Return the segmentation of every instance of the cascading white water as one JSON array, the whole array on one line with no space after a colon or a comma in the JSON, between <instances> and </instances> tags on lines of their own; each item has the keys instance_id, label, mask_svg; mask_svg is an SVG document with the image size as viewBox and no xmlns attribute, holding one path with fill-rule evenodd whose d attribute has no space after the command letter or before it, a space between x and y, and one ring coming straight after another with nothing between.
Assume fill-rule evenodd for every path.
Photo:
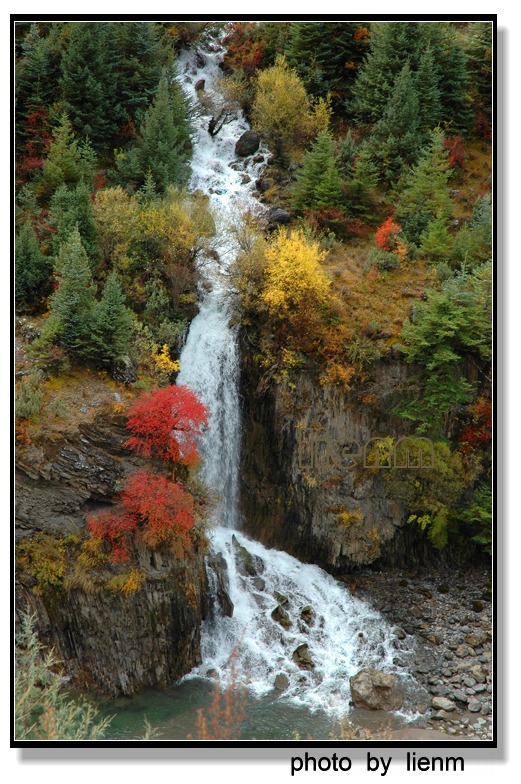
<instances>
[{"instance_id":1,"label":"cascading white water","mask_svg":"<svg viewBox=\"0 0 521 784\"><path fill-rule=\"evenodd\" d=\"M349 703L349 677L365 665L396 672L404 664L397 661L396 641L391 628L377 612L351 594L317 566L305 565L285 553L268 549L237 532L237 495L240 452L239 357L236 329L230 326L230 297L226 272L237 251L230 228L234 218L245 209L262 210L253 193L253 184L264 164L250 159L230 165L235 159L235 142L249 126L240 114L225 125L215 138L207 130L211 114L204 111L198 116L190 187L208 194L216 225L218 259L207 257L200 268L204 281L199 313L192 323L182 355L178 383L191 387L210 410L209 427L202 444L202 479L222 496L210 547L224 557L228 594L234 606L232 618L225 615L216 602L211 618L202 627L203 664L190 675L204 676L211 671L226 682L232 659L235 678L258 696L272 691L277 674L287 676L284 698L331 712L345 711ZM178 62L179 80L189 96L199 103L195 85L198 80L205 79L205 101L217 87L222 50L214 47L197 56L192 52L183 53ZM257 575L246 573L241 563L239 545L243 545L256 563ZM303 669L294 658L295 649L307 643L311 669ZM278 605L284 611L284 625L271 616ZM210 583L217 587L217 576L210 574Z\"/></svg>"}]
</instances>

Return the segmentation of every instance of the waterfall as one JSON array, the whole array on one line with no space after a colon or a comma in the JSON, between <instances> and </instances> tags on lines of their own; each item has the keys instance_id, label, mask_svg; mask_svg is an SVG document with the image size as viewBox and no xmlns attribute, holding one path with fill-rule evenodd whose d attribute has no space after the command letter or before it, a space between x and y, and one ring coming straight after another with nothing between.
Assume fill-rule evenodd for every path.
<instances>
[{"instance_id":1,"label":"waterfall","mask_svg":"<svg viewBox=\"0 0 521 784\"><path fill-rule=\"evenodd\" d=\"M190 188L207 193L217 226L215 251L201 262L202 287L199 313L193 321L182 354L178 383L188 385L210 410L209 427L202 444L202 479L222 497L211 534L211 552L221 555L221 580L226 581L226 592L233 605L233 616L226 615L217 602L202 630L203 664L187 677L205 676L210 672L226 683L228 666L233 658L235 678L256 696L272 692L276 677L284 699L332 712L345 712L349 704L349 677L363 667L371 666L403 674L404 660L409 654L382 617L317 566L305 565L285 553L268 549L241 534L238 530L237 500L240 451L239 356L236 328L230 325L230 299L227 271L238 250L231 229L234 219L244 210L263 210L253 194L254 184L265 164L261 161L235 161L234 144L248 126L241 113L229 121L214 138L207 131L212 112L202 111L197 118ZM209 51L183 53L178 62L179 80L189 97L199 103L195 83L205 79L205 102L211 103L221 74L219 67L222 51L212 44ZM209 583L217 590L218 578L211 572ZM260 152L265 159L270 152L261 147Z\"/></svg>"}]
</instances>

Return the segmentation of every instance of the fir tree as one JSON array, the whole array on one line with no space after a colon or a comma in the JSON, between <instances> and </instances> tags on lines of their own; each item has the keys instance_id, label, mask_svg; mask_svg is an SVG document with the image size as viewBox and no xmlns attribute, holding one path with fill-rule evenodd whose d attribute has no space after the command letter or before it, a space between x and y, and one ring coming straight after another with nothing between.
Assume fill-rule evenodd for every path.
<instances>
[{"instance_id":1,"label":"fir tree","mask_svg":"<svg viewBox=\"0 0 521 784\"><path fill-rule=\"evenodd\" d=\"M57 290L50 299L50 315L42 336L59 344L73 357L80 360L90 360L96 351L92 330L96 305L95 288L87 255L76 226L62 246L58 255L57 266L59 273L59 284Z\"/></svg>"},{"instance_id":2,"label":"fir tree","mask_svg":"<svg viewBox=\"0 0 521 784\"><path fill-rule=\"evenodd\" d=\"M190 107L179 85L175 80L169 85L165 75L161 80L153 103L146 113L140 135L133 146L118 164L122 176L129 179L136 190L142 186L149 170L160 193L164 193L169 185L180 186L185 184L189 175L189 161L191 149Z\"/></svg>"},{"instance_id":3,"label":"fir tree","mask_svg":"<svg viewBox=\"0 0 521 784\"><path fill-rule=\"evenodd\" d=\"M416 70L423 44L423 25L415 23L372 23L369 53L366 60L359 70L353 93L352 109L361 122L374 123L381 118L392 94L396 78L402 69L404 62L408 60L412 69Z\"/></svg>"},{"instance_id":4,"label":"fir tree","mask_svg":"<svg viewBox=\"0 0 521 784\"><path fill-rule=\"evenodd\" d=\"M87 182L92 182L95 174L95 155L87 140L80 144L75 136L68 116L64 114L54 132L48 155L44 162L42 177L38 184L38 188L44 197L48 197L61 185L74 186L83 179Z\"/></svg>"},{"instance_id":5,"label":"fir tree","mask_svg":"<svg viewBox=\"0 0 521 784\"><path fill-rule=\"evenodd\" d=\"M311 94L324 97L329 93L332 97L335 106L350 96L355 77L368 43L368 33L366 28L361 28L360 24L349 22L295 22L290 27L289 39L285 49L285 54L290 65L294 67Z\"/></svg>"},{"instance_id":6,"label":"fir tree","mask_svg":"<svg viewBox=\"0 0 521 784\"><path fill-rule=\"evenodd\" d=\"M26 220L23 224L15 244L15 264L16 268L15 281L15 297L17 305L29 306L33 307L38 303L49 293L51 278L51 266L49 262L41 252L38 240L30 221Z\"/></svg>"},{"instance_id":7,"label":"fir tree","mask_svg":"<svg viewBox=\"0 0 521 784\"><path fill-rule=\"evenodd\" d=\"M115 360L128 352L131 338L133 318L131 312L126 308L124 295L116 272L112 271L107 278L101 299L95 310L93 325L93 335L97 345L96 356L102 364L109 365Z\"/></svg>"},{"instance_id":8,"label":"fir tree","mask_svg":"<svg viewBox=\"0 0 521 784\"><path fill-rule=\"evenodd\" d=\"M429 222L426 228L420 236L420 255L425 257L429 260L436 262L447 260L451 254L452 239L449 233L447 221L445 215L439 215Z\"/></svg>"},{"instance_id":9,"label":"fir tree","mask_svg":"<svg viewBox=\"0 0 521 784\"><path fill-rule=\"evenodd\" d=\"M375 218L376 198L376 190L378 182L378 174L367 144L362 143L358 149L355 159L352 173L347 185L347 202L349 212L361 219L370 222Z\"/></svg>"},{"instance_id":10,"label":"fir tree","mask_svg":"<svg viewBox=\"0 0 521 784\"><path fill-rule=\"evenodd\" d=\"M113 41L117 70L116 74L117 86L117 94L123 110L129 120L139 126L156 92L161 76L162 52L159 40L159 28L157 24L148 22L125 22L114 26Z\"/></svg>"},{"instance_id":11,"label":"fir tree","mask_svg":"<svg viewBox=\"0 0 521 784\"><path fill-rule=\"evenodd\" d=\"M420 58L418 69L415 75L415 85L418 96L419 120L419 129L423 132L429 132L439 124L442 118L441 92L439 87L440 79L437 65L434 59L432 50L429 46L425 48Z\"/></svg>"},{"instance_id":12,"label":"fir tree","mask_svg":"<svg viewBox=\"0 0 521 784\"><path fill-rule=\"evenodd\" d=\"M321 207L329 207L338 205L342 199L342 184L338 171L338 161L333 137L329 131L324 130L317 137L316 141L304 157L302 168L297 175L296 182L293 192L293 202L296 209L313 209Z\"/></svg>"},{"instance_id":13,"label":"fir tree","mask_svg":"<svg viewBox=\"0 0 521 784\"><path fill-rule=\"evenodd\" d=\"M74 187L69 187L62 185L56 190L51 199L48 222L53 231L50 248L53 255L57 255L61 244L66 240L74 228L78 227L82 241L88 256L93 274L97 272L98 263L100 258L100 253L98 243L98 233L90 191L85 182L81 181Z\"/></svg>"},{"instance_id":14,"label":"fir tree","mask_svg":"<svg viewBox=\"0 0 521 784\"><path fill-rule=\"evenodd\" d=\"M48 106L52 103L54 97L55 89L50 73L50 54L47 39L42 37L37 24L32 24L29 32L22 42L22 58L17 64L15 75L16 79L15 85L17 132L17 143L22 144L29 136L29 130L27 126L27 121L30 116Z\"/></svg>"},{"instance_id":15,"label":"fir tree","mask_svg":"<svg viewBox=\"0 0 521 784\"><path fill-rule=\"evenodd\" d=\"M443 132L439 129L435 129L432 133L430 143L424 151L418 163L407 176L398 203L395 214L395 218L402 228L409 242L419 244L421 236L431 221L437 218L447 220L453 212L448 183L450 175L450 167L448 161L448 153L444 146L443 139Z\"/></svg>"},{"instance_id":16,"label":"fir tree","mask_svg":"<svg viewBox=\"0 0 521 784\"><path fill-rule=\"evenodd\" d=\"M124 115L116 88L117 84L114 64L113 25L96 22L88 23L72 23L69 42L62 59L62 73L60 81L63 108L67 112L73 127L81 137L89 137L94 147L98 151L113 147L113 140L123 120Z\"/></svg>"},{"instance_id":17,"label":"fir tree","mask_svg":"<svg viewBox=\"0 0 521 784\"><path fill-rule=\"evenodd\" d=\"M469 78L466 65L467 58L462 43L454 29L450 24L444 23L425 24L425 34L426 44L431 48L440 78L439 82L440 96L442 107L442 120L449 125L451 133L464 133L468 131L471 120L471 106L469 96Z\"/></svg>"},{"instance_id":18,"label":"fir tree","mask_svg":"<svg viewBox=\"0 0 521 784\"><path fill-rule=\"evenodd\" d=\"M419 130L419 117L418 98L410 66L406 63L396 78L391 95L382 118L375 126L369 144L374 158L384 178L389 181L393 177L400 173L404 165L410 164L415 160L420 141Z\"/></svg>"},{"instance_id":19,"label":"fir tree","mask_svg":"<svg viewBox=\"0 0 521 784\"><path fill-rule=\"evenodd\" d=\"M481 23L471 23L471 36L467 48L467 68L470 80L475 112L481 112L490 124L492 117L492 43L493 27L491 22L483 22Z\"/></svg>"}]
</instances>

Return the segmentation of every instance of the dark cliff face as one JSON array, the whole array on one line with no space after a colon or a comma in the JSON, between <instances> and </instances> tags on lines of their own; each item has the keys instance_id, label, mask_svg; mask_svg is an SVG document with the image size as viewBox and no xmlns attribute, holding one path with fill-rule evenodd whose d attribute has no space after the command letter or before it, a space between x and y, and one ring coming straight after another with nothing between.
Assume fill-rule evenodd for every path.
<instances>
[{"instance_id":1,"label":"dark cliff face","mask_svg":"<svg viewBox=\"0 0 521 784\"><path fill-rule=\"evenodd\" d=\"M316 563L332 573L337 574L375 563L401 565L409 565L426 553L425 537L405 523L405 507L402 501L393 497L383 469L364 467L364 448L374 438L407 436L407 423L390 414L397 393L404 381L404 368L397 363L383 363L376 371L374 386L379 404L363 404L354 393L344 393L335 388L313 384L303 372L292 389L285 385L273 385L259 392L258 375L246 359L242 377L243 423L244 427L241 479L243 525L246 532L268 545L286 550L300 559Z\"/></svg>"},{"instance_id":2,"label":"dark cliff face","mask_svg":"<svg viewBox=\"0 0 521 784\"><path fill-rule=\"evenodd\" d=\"M35 595L27 585L19 584L17 592L17 609L36 613L38 634L44 644L53 646L76 687L94 688L111 695L130 694L148 686L169 686L200 663L200 625L207 612L207 586L203 553L195 553L190 561L182 562L155 554L155 568L149 567L146 579L139 590L129 595L104 591L90 593L77 589L66 590L58 588Z\"/></svg>"},{"instance_id":3,"label":"dark cliff face","mask_svg":"<svg viewBox=\"0 0 521 784\"><path fill-rule=\"evenodd\" d=\"M16 592L16 605L19 613L27 609L37 615L37 628L43 643L54 646L74 684L80 687L89 686L109 694L129 694L147 686L168 686L200 663L200 626L208 611L208 593L203 548L195 549L187 559L180 561L171 555L144 550L139 552L137 565L144 572L145 578L139 590L125 594L102 590L91 592L77 588L66 590L61 585L35 592L33 582L20 574ZM82 424L76 433L70 433L56 441L48 441L19 451L17 462L16 510L17 538L28 537L40 531L57 535L81 531L87 514L94 509L111 503L113 496L121 487L128 473L144 463L122 447L122 442L128 434L122 418L98 417L92 424Z\"/></svg>"}]
</instances>

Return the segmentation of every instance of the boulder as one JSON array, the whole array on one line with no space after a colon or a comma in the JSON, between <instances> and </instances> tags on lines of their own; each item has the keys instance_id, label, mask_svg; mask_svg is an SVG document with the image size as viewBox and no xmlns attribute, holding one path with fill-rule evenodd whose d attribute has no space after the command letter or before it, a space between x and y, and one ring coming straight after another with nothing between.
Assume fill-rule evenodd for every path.
<instances>
[{"instance_id":1,"label":"boulder","mask_svg":"<svg viewBox=\"0 0 521 784\"><path fill-rule=\"evenodd\" d=\"M232 538L232 542L235 552L235 559L238 572L243 576L248 576L255 577L263 573L265 568L262 560L259 556L254 556L244 547L238 542L237 538L233 534Z\"/></svg>"},{"instance_id":2,"label":"boulder","mask_svg":"<svg viewBox=\"0 0 521 784\"><path fill-rule=\"evenodd\" d=\"M268 216L268 220L270 224L286 224L290 222L291 218L291 213L278 207L274 207L269 211Z\"/></svg>"},{"instance_id":3,"label":"boulder","mask_svg":"<svg viewBox=\"0 0 521 784\"><path fill-rule=\"evenodd\" d=\"M137 381L137 375L136 370L132 361L129 356L121 356L114 362L112 370L112 376L115 381L127 385L136 381Z\"/></svg>"},{"instance_id":4,"label":"boulder","mask_svg":"<svg viewBox=\"0 0 521 784\"><path fill-rule=\"evenodd\" d=\"M440 710L448 712L455 710L455 704L449 699L445 697L441 696L437 696L432 698L432 708L435 710L440 711Z\"/></svg>"},{"instance_id":5,"label":"boulder","mask_svg":"<svg viewBox=\"0 0 521 784\"><path fill-rule=\"evenodd\" d=\"M313 625L315 615L314 611L311 605L306 605L308 606L303 607L301 611L300 616L301 620L309 626Z\"/></svg>"},{"instance_id":6,"label":"boulder","mask_svg":"<svg viewBox=\"0 0 521 784\"><path fill-rule=\"evenodd\" d=\"M240 138L237 141L235 147L235 154L240 157L244 157L252 155L258 150L260 143L260 134L252 130L248 130L242 134Z\"/></svg>"},{"instance_id":7,"label":"boulder","mask_svg":"<svg viewBox=\"0 0 521 784\"><path fill-rule=\"evenodd\" d=\"M274 685L276 690L283 691L288 688L289 684L289 680L287 676L281 673L276 676Z\"/></svg>"},{"instance_id":8,"label":"boulder","mask_svg":"<svg viewBox=\"0 0 521 784\"><path fill-rule=\"evenodd\" d=\"M372 710L397 710L403 705L404 693L403 688L397 676L374 669L368 668L359 672L350 679L351 692L352 700L355 706Z\"/></svg>"},{"instance_id":9,"label":"boulder","mask_svg":"<svg viewBox=\"0 0 521 784\"><path fill-rule=\"evenodd\" d=\"M196 91L203 91L205 88L205 79L199 79L195 84L194 86Z\"/></svg>"},{"instance_id":10,"label":"boulder","mask_svg":"<svg viewBox=\"0 0 521 784\"><path fill-rule=\"evenodd\" d=\"M309 653L308 647L308 643L303 643L296 648L293 653L292 657L300 669L306 670L310 670L314 669L315 665Z\"/></svg>"},{"instance_id":11,"label":"boulder","mask_svg":"<svg viewBox=\"0 0 521 784\"><path fill-rule=\"evenodd\" d=\"M292 626L292 623L288 615L285 611L281 606L282 605L278 605L271 614L271 617L284 628L286 629Z\"/></svg>"}]
</instances>

